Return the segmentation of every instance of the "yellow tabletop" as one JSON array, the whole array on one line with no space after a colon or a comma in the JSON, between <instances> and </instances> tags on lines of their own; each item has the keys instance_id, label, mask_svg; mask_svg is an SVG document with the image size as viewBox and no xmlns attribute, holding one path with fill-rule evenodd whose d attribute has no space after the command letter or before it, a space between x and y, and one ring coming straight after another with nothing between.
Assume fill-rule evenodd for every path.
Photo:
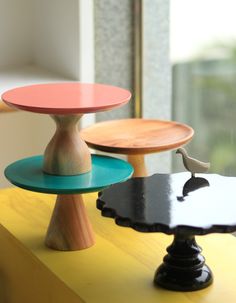
<instances>
[{"instance_id":1,"label":"yellow tabletop","mask_svg":"<svg viewBox=\"0 0 236 303\"><path fill-rule=\"evenodd\" d=\"M197 242L203 247L203 254L214 275L214 284L203 290L192 292L176 292L166 290L153 286L152 282L155 270L162 261L166 247L172 242L172 237L157 233L149 234L139 233L128 228L116 226L113 219L103 218L95 206L96 194L84 194L87 210L96 234L96 245L86 250L70 252L53 251L44 246L43 241L54 203L55 196L30 192L19 188L0 190L0 239L1 243L0 256L0 302L24 302L45 303L49 302L62 303L82 302L107 303L124 303L129 302L142 303L208 303L236 302L236 289L235 285L236 277L236 239L230 235L211 235L198 237Z\"/></svg>"}]
</instances>

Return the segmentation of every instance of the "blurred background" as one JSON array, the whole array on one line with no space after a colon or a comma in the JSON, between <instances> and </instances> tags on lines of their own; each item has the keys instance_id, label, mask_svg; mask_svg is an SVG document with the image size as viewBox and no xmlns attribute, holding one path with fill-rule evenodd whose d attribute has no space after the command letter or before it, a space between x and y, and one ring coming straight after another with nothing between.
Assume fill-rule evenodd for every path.
<instances>
[{"instance_id":1,"label":"blurred background","mask_svg":"<svg viewBox=\"0 0 236 303\"><path fill-rule=\"evenodd\" d=\"M34 0L0 0L0 95L9 88L36 83L67 81L95 82L115 85L131 90L133 97L130 103L120 109L97 114L85 115L80 126L85 127L99 121L122 118L139 117L180 121L188 124L194 128L195 136L186 148L192 156L211 163L211 172L227 175L236 175L236 133L235 129L236 105L236 23L235 18L236 0L121 0ZM3 176L4 167L13 161L36 154L42 154L55 129L54 124L48 116L22 112L5 113L0 114L0 172L0 187L10 186ZM150 174L157 172L172 172L183 171L183 166L179 158L172 151L146 157L146 161Z\"/></svg>"},{"instance_id":2,"label":"blurred background","mask_svg":"<svg viewBox=\"0 0 236 303\"><path fill-rule=\"evenodd\" d=\"M220 0L216 1L210 0L201 0L197 1L191 0L172 0L170 3L170 54L172 69L172 115L173 119L190 124L195 130L195 135L193 140L188 146L189 152L197 157L207 160L211 162L211 171L225 175L236 175L236 163L235 159L236 143L236 49L236 25L235 18L236 2L232 0ZM182 169L179 162L173 157L173 171Z\"/></svg>"}]
</instances>

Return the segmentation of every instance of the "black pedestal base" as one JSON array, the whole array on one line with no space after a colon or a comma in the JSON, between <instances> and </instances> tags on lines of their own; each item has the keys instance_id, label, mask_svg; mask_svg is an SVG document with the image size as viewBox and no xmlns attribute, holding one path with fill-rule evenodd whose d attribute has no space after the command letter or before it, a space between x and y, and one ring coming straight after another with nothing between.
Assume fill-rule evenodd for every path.
<instances>
[{"instance_id":1,"label":"black pedestal base","mask_svg":"<svg viewBox=\"0 0 236 303\"><path fill-rule=\"evenodd\" d=\"M192 291L202 289L208 286L213 282L213 278L212 273L209 267L205 263L205 258L200 254L201 248L197 244L195 240L194 236L176 235L173 242L167 249L168 254L164 258L163 263L157 270L155 274L154 281L155 284L167 289L179 291Z\"/></svg>"}]
</instances>

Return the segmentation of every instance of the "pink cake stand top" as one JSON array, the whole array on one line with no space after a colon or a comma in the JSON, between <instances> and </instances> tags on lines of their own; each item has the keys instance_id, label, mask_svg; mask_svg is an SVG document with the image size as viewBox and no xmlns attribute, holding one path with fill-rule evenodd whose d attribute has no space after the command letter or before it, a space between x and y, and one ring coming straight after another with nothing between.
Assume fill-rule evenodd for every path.
<instances>
[{"instance_id":1,"label":"pink cake stand top","mask_svg":"<svg viewBox=\"0 0 236 303\"><path fill-rule=\"evenodd\" d=\"M50 114L66 114L89 113L108 110L123 105L129 101L131 97L131 93L127 90L121 88L108 85L72 82L60 83L40 84L21 87L6 91L2 96L2 100L8 105L22 110L39 113Z\"/></svg>"}]
</instances>

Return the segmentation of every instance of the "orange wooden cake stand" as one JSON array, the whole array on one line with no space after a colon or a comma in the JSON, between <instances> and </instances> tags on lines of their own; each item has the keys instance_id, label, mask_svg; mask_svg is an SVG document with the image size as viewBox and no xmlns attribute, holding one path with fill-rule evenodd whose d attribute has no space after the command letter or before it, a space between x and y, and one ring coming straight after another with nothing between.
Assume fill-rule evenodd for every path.
<instances>
[{"instance_id":1,"label":"orange wooden cake stand","mask_svg":"<svg viewBox=\"0 0 236 303\"><path fill-rule=\"evenodd\" d=\"M128 160L134 167L134 177L142 177L147 175L144 159L144 155L146 154L171 150L179 147L190 141L193 136L194 132L192 128L184 124L172 121L140 119L124 119L120 120L115 120L98 123L81 131L81 136L90 147L103 151L113 153L125 154L128 156Z\"/></svg>"}]
</instances>

